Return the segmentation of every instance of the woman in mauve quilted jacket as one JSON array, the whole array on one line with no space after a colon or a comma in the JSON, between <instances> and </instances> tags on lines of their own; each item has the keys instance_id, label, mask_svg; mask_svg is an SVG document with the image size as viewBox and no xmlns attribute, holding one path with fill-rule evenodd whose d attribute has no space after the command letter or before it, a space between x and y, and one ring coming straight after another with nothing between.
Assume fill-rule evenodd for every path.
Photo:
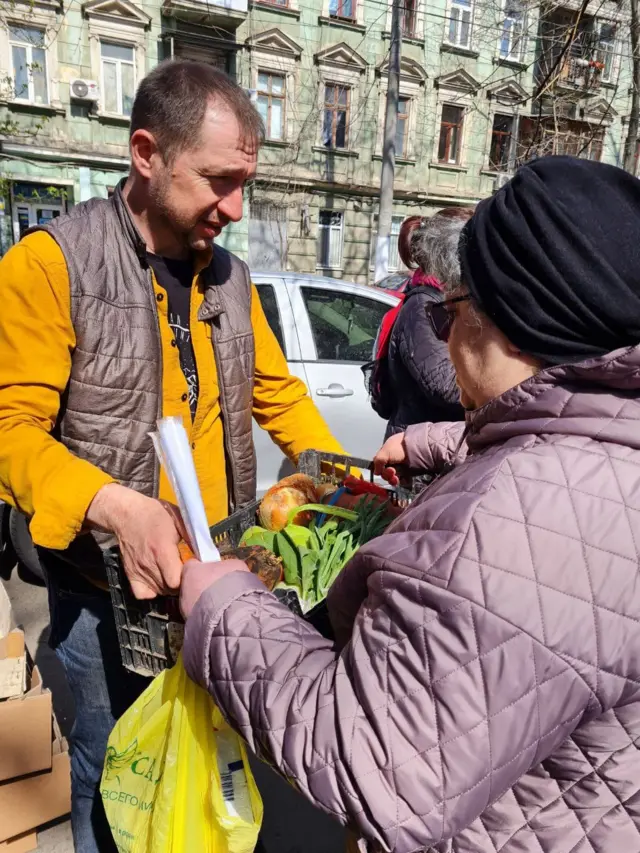
<instances>
[{"instance_id":1,"label":"woman in mauve quilted jacket","mask_svg":"<svg viewBox=\"0 0 640 853\"><path fill-rule=\"evenodd\" d=\"M611 166L568 158L543 158L523 168L507 186L481 204L460 235L460 223L431 226L438 277L449 285L444 310L432 313L434 328L448 342L467 414L466 424L416 425L384 447L377 464L390 479L398 462L440 474L379 539L362 548L330 591L329 607L338 642L335 646L281 605L241 563L186 565L181 601L187 618L184 660L191 677L203 685L250 745L374 851L466 853L636 853L640 850L640 297L640 181Z\"/></svg>"}]
</instances>

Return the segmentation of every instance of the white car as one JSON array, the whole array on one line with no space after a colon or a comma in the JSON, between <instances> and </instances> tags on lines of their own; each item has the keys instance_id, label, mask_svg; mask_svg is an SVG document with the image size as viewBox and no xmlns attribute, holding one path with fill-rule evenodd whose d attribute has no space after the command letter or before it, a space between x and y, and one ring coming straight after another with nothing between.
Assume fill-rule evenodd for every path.
<instances>
[{"instance_id":1,"label":"white car","mask_svg":"<svg viewBox=\"0 0 640 853\"><path fill-rule=\"evenodd\" d=\"M391 294L379 289L333 279L295 273L253 273L252 279L256 286L268 321L285 354L291 373L303 380L331 431L350 455L371 459L382 444L386 423L372 409L366 391L361 366L372 358L375 340L383 315L399 301ZM294 469L268 435L254 423L254 439L258 463L257 479L259 495ZM2 531L13 547L21 563L34 574L42 578L42 572L25 517L13 509L3 524L2 513L4 506L0 501L0 553L2 549Z\"/></svg>"},{"instance_id":2,"label":"white car","mask_svg":"<svg viewBox=\"0 0 640 853\"><path fill-rule=\"evenodd\" d=\"M371 459L383 442L386 423L372 410L366 390L361 366L372 359L375 340L383 315L399 301L395 296L380 289L334 279L295 273L257 273L252 273L267 319L285 354L291 373L303 380L327 424L348 454ZM258 464L258 495L262 494L283 476L294 470L263 430L254 425L254 435Z\"/></svg>"}]
</instances>

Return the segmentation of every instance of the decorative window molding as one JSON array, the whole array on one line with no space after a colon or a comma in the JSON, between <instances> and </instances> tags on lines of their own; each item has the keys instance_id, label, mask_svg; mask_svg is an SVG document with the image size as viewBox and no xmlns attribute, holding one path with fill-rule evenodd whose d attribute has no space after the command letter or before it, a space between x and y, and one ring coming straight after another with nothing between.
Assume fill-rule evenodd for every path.
<instances>
[{"instance_id":1,"label":"decorative window molding","mask_svg":"<svg viewBox=\"0 0 640 853\"><path fill-rule=\"evenodd\" d=\"M58 13L62 10L60 2L48 2L44 0L16 0L16 3L6 4L8 8L0 14L0 74L3 79L13 78L13 63L9 32L10 27L37 29L43 31L43 42L46 55L46 75L48 100L47 104L34 104L34 108L42 106L45 110L48 106L59 110L63 109L59 91L59 74L57 40L59 25ZM12 93L4 92L4 85L0 91L2 99L24 104L29 103L28 98L13 99Z\"/></svg>"},{"instance_id":2,"label":"decorative window molding","mask_svg":"<svg viewBox=\"0 0 640 853\"><path fill-rule=\"evenodd\" d=\"M323 50L315 55L315 60L318 66L320 79L319 86L319 103L323 107L319 110L318 131L318 146L327 151L337 153L352 150L354 146L354 140L358 130L352 121L353 117L359 115L360 99L360 90L362 78L368 67L366 61L355 51L343 42ZM325 103L326 87L333 85L341 86L348 89L348 106L347 147L343 149L332 149L324 145Z\"/></svg>"},{"instance_id":3,"label":"decorative window molding","mask_svg":"<svg viewBox=\"0 0 640 853\"><path fill-rule=\"evenodd\" d=\"M297 87L297 70L302 48L299 44L277 28L272 28L247 39L246 43L251 50L253 75L251 82L251 88L257 91L260 73L277 74L285 78L285 105L284 136L282 142L290 141L294 138L295 130L295 119L297 107L296 91Z\"/></svg>"},{"instance_id":4,"label":"decorative window molding","mask_svg":"<svg viewBox=\"0 0 640 853\"><path fill-rule=\"evenodd\" d=\"M436 87L444 92L463 93L461 94L475 95L478 91L480 87L480 83L462 67L454 71L437 77L434 81Z\"/></svg>"},{"instance_id":5,"label":"decorative window molding","mask_svg":"<svg viewBox=\"0 0 640 853\"><path fill-rule=\"evenodd\" d=\"M606 126L611 124L618 116L618 113L605 98L600 98L595 102L591 103L581 111L583 120L590 123L601 124Z\"/></svg>"},{"instance_id":6,"label":"decorative window molding","mask_svg":"<svg viewBox=\"0 0 640 853\"><path fill-rule=\"evenodd\" d=\"M321 69L331 69L332 72L337 70L342 69L352 74L360 74L367 70L367 63L363 57L345 43L343 42L324 49L315 54L315 61Z\"/></svg>"},{"instance_id":7,"label":"decorative window molding","mask_svg":"<svg viewBox=\"0 0 640 853\"><path fill-rule=\"evenodd\" d=\"M513 80L509 79L496 82L487 88L487 98L496 104L496 110L504 112L506 110L514 109L516 105L522 105L529 99L530 95L520 84Z\"/></svg>"},{"instance_id":8,"label":"decorative window molding","mask_svg":"<svg viewBox=\"0 0 640 853\"><path fill-rule=\"evenodd\" d=\"M134 3L129 0L91 0L83 5L83 13L88 22L91 68L92 77L102 88L102 42L133 48L134 54L134 88L145 75L146 43L146 32L151 24L151 18ZM99 112L105 115L123 115L118 113L107 113L105 109L105 95L101 87Z\"/></svg>"}]
</instances>

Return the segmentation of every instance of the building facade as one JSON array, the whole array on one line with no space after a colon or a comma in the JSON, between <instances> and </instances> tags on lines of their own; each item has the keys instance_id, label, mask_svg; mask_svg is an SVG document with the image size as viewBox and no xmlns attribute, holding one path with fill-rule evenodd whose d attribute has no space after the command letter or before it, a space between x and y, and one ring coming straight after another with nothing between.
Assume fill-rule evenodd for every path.
<instances>
[{"instance_id":1,"label":"building facade","mask_svg":"<svg viewBox=\"0 0 640 853\"><path fill-rule=\"evenodd\" d=\"M137 82L161 59L176 57L199 59L224 69L249 90L268 130L256 180L247 188L245 218L224 231L225 244L257 269L315 272L363 282L372 280L391 27L391 0L16 0L4 0L0 8L0 175L4 203L0 212L0 251L5 251L29 226L58 215L70 205L94 196L107 197L128 169L128 119ZM526 0L401 0L402 50L393 227L395 234L407 214L429 215L443 206L472 204L491 193L522 159L546 153L571 153L619 164L621 159L630 99L629 22L621 2L602 0L584 5L572 0L531 3ZM399 268L397 253L392 246L390 270Z\"/></svg>"}]
</instances>

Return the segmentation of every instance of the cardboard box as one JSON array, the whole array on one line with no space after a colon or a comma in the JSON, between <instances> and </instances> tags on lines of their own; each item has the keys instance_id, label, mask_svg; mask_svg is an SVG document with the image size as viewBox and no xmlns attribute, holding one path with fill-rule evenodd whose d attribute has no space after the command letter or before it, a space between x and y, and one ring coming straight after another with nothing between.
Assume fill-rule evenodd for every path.
<instances>
[{"instance_id":1,"label":"cardboard box","mask_svg":"<svg viewBox=\"0 0 640 853\"><path fill-rule=\"evenodd\" d=\"M28 691L21 696L0 701L0 782L51 768L52 758L52 699L50 691L44 688L38 668L34 667L29 679Z\"/></svg>"},{"instance_id":2,"label":"cardboard box","mask_svg":"<svg viewBox=\"0 0 640 853\"><path fill-rule=\"evenodd\" d=\"M54 743L51 770L26 776L0 784L0 841L6 841L36 828L43 824L68 814L71 806L70 762L66 741L57 739Z\"/></svg>"},{"instance_id":3,"label":"cardboard box","mask_svg":"<svg viewBox=\"0 0 640 853\"><path fill-rule=\"evenodd\" d=\"M26 651L23 631L19 629L14 629L5 636L0 638L0 699L21 695L26 689Z\"/></svg>"},{"instance_id":4,"label":"cardboard box","mask_svg":"<svg viewBox=\"0 0 640 853\"><path fill-rule=\"evenodd\" d=\"M37 850L38 844L36 832L29 832L0 843L0 853L30 853Z\"/></svg>"}]
</instances>

